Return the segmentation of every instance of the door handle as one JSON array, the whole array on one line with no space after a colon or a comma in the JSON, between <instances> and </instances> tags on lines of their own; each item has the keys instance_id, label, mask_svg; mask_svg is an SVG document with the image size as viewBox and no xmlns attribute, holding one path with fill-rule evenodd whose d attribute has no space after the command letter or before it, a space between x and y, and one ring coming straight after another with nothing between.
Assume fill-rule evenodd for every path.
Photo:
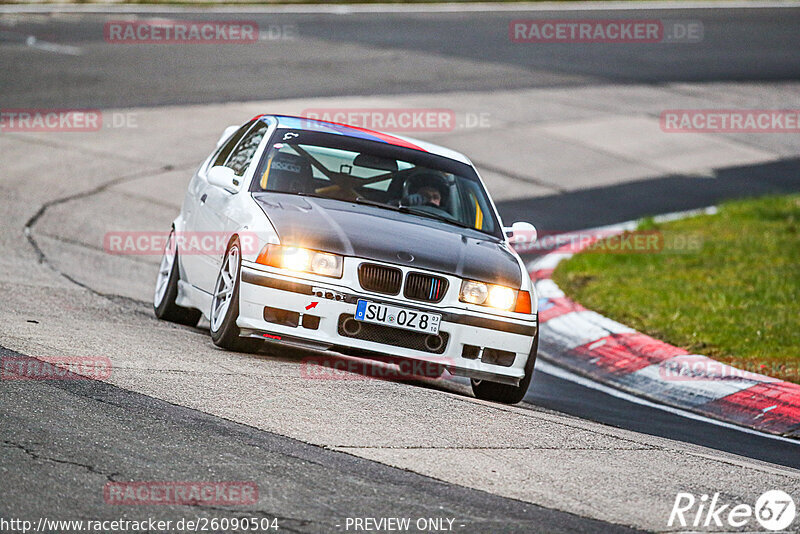
<instances>
[{"instance_id":1,"label":"door handle","mask_svg":"<svg viewBox=\"0 0 800 534\"><path fill-rule=\"evenodd\" d=\"M200 198L200 204L204 204L207 198L207 194L205 192Z\"/></svg>"}]
</instances>

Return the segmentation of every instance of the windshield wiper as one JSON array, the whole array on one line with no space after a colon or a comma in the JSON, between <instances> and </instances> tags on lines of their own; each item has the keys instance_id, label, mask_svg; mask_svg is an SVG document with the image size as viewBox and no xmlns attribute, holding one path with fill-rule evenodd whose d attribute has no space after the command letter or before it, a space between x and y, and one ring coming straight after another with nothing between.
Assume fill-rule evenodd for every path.
<instances>
[{"instance_id":1,"label":"windshield wiper","mask_svg":"<svg viewBox=\"0 0 800 534\"><path fill-rule=\"evenodd\" d=\"M474 230L481 231L468 224L459 221L450 217L422 210L414 209L414 207L402 205L396 206L375 201L361 197L357 197L353 202L404 213L412 214L444 222L460 227Z\"/></svg>"},{"instance_id":2,"label":"windshield wiper","mask_svg":"<svg viewBox=\"0 0 800 534\"><path fill-rule=\"evenodd\" d=\"M394 211L401 211L400 207L376 201L371 200L363 197L357 197L354 201L355 203L373 206L375 207L387 209Z\"/></svg>"},{"instance_id":3,"label":"windshield wiper","mask_svg":"<svg viewBox=\"0 0 800 534\"><path fill-rule=\"evenodd\" d=\"M472 226L447 216L434 213L422 210L414 209L413 207L400 205L397 210L404 213L408 213L445 222L457 226L474 230L477 230Z\"/></svg>"}]
</instances>

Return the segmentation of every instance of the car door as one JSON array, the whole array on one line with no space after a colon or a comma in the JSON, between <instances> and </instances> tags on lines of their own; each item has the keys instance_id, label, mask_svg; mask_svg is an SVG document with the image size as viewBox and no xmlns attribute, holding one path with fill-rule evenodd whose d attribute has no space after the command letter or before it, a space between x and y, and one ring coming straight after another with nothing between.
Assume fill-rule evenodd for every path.
<instances>
[{"instance_id":1,"label":"car door","mask_svg":"<svg viewBox=\"0 0 800 534\"><path fill-rule=\"evenodd\" d=\"M237 130L228 140L218 147L206 163L200 167L190 182L184 202L185 224L183 235L178 237L183 239L183 243L180 249L181 263L188 282L198 288L202 288L203 268L206 261L202 256L202 249L198 240L193 238L200 236L204 230L200 228L202 218L199 212L205 208L209 187L206 177L208 170L215 165L223 165L242 138L253 127L253 121L250 121Z\"/></svg>"},{"instance_id":2,"label":"car door","mask_svg":"<svg viewBox=\"0 0 800 534\"><path fill-rule=\"evenodd\" d=\"M201 249L198 255L197 272L198 287L207 292L212 292L225 250L226 238L238 225L233 217L231 204L238 193L231 193L223 188L211 185L204 180L199 198L199 205L196 211L195 222L196 229L199 234ZM236 176L243 177L250 165L269 127L264 121L257 121L240 139L226 156L223 165L232 169ZM221 164L223 153L214 161L214 165Z\"/></svg>"}]
</instances>

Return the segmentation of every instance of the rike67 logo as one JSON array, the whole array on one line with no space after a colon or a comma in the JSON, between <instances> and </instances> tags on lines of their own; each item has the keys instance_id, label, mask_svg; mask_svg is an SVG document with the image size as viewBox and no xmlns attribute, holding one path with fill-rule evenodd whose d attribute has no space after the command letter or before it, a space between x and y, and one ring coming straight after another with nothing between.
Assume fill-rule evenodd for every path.
<instances>
[{"instance_id":1,"label":"rike67 logo","mask_svg":"<svg viewBox=\"0 0 800 534\"><path fill-rule=\"evenodd\" d=\"M782 490L770 490L761 495L754 504L724 502L720 497L720 493L716 493L711 496L704 494L698 497L692 494L683 492L678 493L668 520L667 526L711 528L728 527L739 529L746 526L748 530L758 529L757 525L749 525L754 518L763 529L770 531L784 531L792 525L796 515L796 505L791 496Z\"/></svg>"}]
</instances>

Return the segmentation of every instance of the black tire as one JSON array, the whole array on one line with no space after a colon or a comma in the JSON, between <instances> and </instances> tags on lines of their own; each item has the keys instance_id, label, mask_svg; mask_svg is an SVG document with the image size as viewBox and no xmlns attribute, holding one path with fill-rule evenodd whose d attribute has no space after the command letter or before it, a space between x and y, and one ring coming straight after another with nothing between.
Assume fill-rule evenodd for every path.
<instances>
[{"instance_id":1,"label":"black tire","mask_svg":"<svg viewBox=\"0 0 800 534\"><path fill-rule=\"evenodd\" d=\"M190 326L196 326L202 314L200 310L180 306L175 303L178 291L178 282L180 278L180 274L177 248L172 252L169 244L165 251L165 255L173 253L172 267L169 271L167 282L166 290L159 303L155 302L157 297L154 297L154 312L157 318L179 324ZM170 240L172 239L174 232L174 228L170 235Z\"/></svg>"},{"instance_id":2,"label":"black tire","mask_svg":"<svg viewBox=\"0 0 800 534\"><path fill-rule=\"evenodd\" d=\"M236 323L239 311L239 294L241 263L240 245L238 238L234 237L229 244L215 284L215 292L219 283L222 272L226 266L226 260L229 256L230 251L234 248L238 251L236 263L234 286L232 296L224 317L218 329L214 331L213 309L211 310L212 318L210 331L212 340L214 344L227 350L242 352L255 352L264 346L264 342L258 339L241 337L241 332ZM212 309L214 304L212 301Z\"/></svg>"},{"instance_id":3,"label":"black tire","mask_svg":"<svg viewBox=\"0 0 800 534\"><path fill-rule=\"evenodd\" d=\"M532 346L531 351L525 366L525 375L517 386L482 380L471 379L472 390L475 396L480 399L507 404L515 404L520 402L524 397L530 385L532 378L536 359L538 352L538 346L539 334L537 330Z\"/></svg>"}]
</instances>

